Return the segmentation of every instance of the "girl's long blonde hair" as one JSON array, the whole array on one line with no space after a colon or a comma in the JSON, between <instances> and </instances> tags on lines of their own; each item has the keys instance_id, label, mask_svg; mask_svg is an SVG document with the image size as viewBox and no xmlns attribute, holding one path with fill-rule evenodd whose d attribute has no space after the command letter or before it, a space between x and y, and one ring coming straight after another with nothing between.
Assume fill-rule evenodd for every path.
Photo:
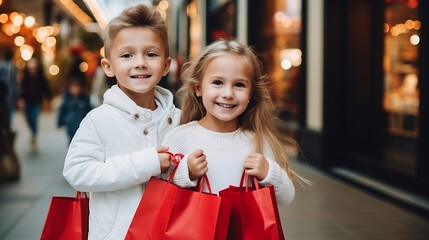
<instances>
[{"instance_id":1,"label":"girl's long blonde hair","mask_svg":"<svg viewBox=\"0 0 429 240\"><path fill-rule=\"evenodd\" d=\"M288 161L288 155L285 146L291 144L296 146L296 142L291 138L280 134L275 127L275 121L277 121L276 110L270 93L267 84L266 76L262 75L262 65L255 53L251 48L235 40L218 40L205 48L195 59L184 64L181 78L183 82L183 86L177 91L182 100L182 107L181 124L187 123L195 120L199 120L205 116L206 111L202 102L201 97L197 97L195 91L201 83L205 71L210 61L217 57L229 54L235 54L242 57L249 65L249 69L251 70L252 82L251 98L247 108L238 118L238 122L241 129L253 132L255 140L255 151L263 154L264 144L268 144L271 148L275 158L278 163L288 174L291 179L295 178L296 174L290 169Z\"/></svg>"}]
</instances>

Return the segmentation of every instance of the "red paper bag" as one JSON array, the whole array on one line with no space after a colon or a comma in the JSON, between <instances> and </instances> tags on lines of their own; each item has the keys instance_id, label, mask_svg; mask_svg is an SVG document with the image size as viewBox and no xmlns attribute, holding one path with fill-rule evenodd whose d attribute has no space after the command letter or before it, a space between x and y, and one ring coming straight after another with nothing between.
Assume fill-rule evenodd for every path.
<instances>
[{"instance_id":1,"label":"red paper bag","mask_svg":"<svg viewBox=\"0 0 429 240\"><path fill-rule=\"evenodd\" d=\"M125 240L140 239L163 239L164 234L170 217L176 195L179 188L169 182L153 177L149 181L129 228Z\"/></svg>"},{"instance_id":2,"label":"red paper bag","mask_svg":"<svg viewBox=\"0 0 429 240\"><path fill-rule=\"evenodd\" d=\"M43 240L86 240L88 236L88 227L89 205L89 199L85 193L77 192L76 197L52 197L50 205L40 239Z\"/></svg>"},{"instance_id":3,"label":"red paper bag","mask_svg":"<svg viewBox=\"0 0 429 240\"><path fill-rule=\"evenodd\" d=\"M129 240L134 239L143 239L147 240L154 239L159 240L176 239L180 240L191 239L196 239L200 240L209 239L226 239L231 202L228 198L225 200L215 195L202 192L203 185L206 184L210 190L208 180L205 178L200 184L200 191L194 191L190 189L181 188L171 183L177 168L177 165L170 175L168 181L152 177L148 183L130 226L125 239ZM172 161L178 165L178 159L180 160L183 155L172 155Z\"/></svg>"},{"instance_id":4,"label":"red paper bag","mask_svg":"<svg viewBox=\"0 0 429 240\"><path fill-rule=\"evenodd\" d=\"M166 231L164 239L169 240L214 240L222 240L226 239L231 206L231 200L223 198L211 193L211 188L207 176L205 176L200 180L199 192L186 189L180 189L177 194L176 197L169 222ZM205 184L206 185L210 193L201 192Z\"/></svg>"},{"instance_id":5,"label":"red paper bag","mask_svg":"<svg viewBox=\"0 0 429 240\"><path fill-rule=\"evenodd\" d=\"M173 206L179 187L171 183L180 161L183 156L182 154L177 154L175 155L171 154L171 159L177 165L170 174L168 181L163 180L155 177L152 177L149 181L130 225L125 240L149 239L154 239L159 240L163 239L172 210Z\"/></svg>"},{"instance_id":6,"label":"red paper bag","mask_svg":"<svg viewBox=\"0 0 429 240\"><path fill-rule=\"evenodd\" d=\"M228 239L233 240L238 240L242 239L251 240L253 239L258 240L285 240L279 215L277 203L273 186L269 186L260 188L256 179L252 177L255 187L249 187L247 174L243 173L243 175L239 187L231 186L219 192L219 196L232 199L232 204L230 220L228 231ZM244 177L245 186L243 186L243 179Z\"/></svg>"}]
</instances>

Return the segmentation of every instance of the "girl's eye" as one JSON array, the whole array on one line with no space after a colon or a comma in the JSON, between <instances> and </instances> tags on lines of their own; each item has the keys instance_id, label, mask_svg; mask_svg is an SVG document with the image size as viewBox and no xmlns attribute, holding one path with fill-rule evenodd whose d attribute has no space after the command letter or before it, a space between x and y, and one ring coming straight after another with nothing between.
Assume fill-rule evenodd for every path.
<instances>
[{"instance_id":1,"label":"girl's eye","mask_svg":"<svg viewBox=\"0 0 429 240\"><path fill-rule=\"evenodd\" d=\"M124 58L131 58L132 56L132 54L128 53L123 54L121 57Z\"/></svg>"},{"instance_id":2,"label":"girl's eye","mask_svg":"<svg viewBox=\"0 0 429 240\"><path fill-rule=\"evenodd\" d=\"M217 85L222 85L222 81L218 80L214 80L212 83L212 84Z\"/></svg>"},{"instance_id":3,"label":"girl's eye","mask_svg":"<svg viewBox=\"0 0 429 240\"><path fill-rule=\"evenodd\" d=\"M241 83L236 83L235 86L241 88L247 87L244 85L246 84Z\"/></svg>"}]
</instances>

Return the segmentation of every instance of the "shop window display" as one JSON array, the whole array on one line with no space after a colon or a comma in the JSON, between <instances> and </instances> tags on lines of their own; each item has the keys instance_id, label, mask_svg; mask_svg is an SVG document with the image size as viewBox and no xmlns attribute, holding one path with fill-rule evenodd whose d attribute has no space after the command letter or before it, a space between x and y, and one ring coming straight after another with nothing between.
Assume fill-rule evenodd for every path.
<instances>
[{"instance_id":1,"label":"shop window display","mask_svg":"<svg viewBox=\"0 0 429 240\"><path fill-rule=\"evenodd\" d=\"M385 18L384 29L384 100L383 107L386 113L387 119L387 135L389 140L385 152L386 164L392 167L411 174L415 173L416 152L415 148L419 130L419 73L418 69L419 53L419 33L421 26L418 14L418 0L385 0L385 10L384 14Z\"/></svg>"},{"instance_id":2,"label":"shop window display","mask_svg":"<svg viewBox=\"0 0 429 240\"><path fill-rule=\"evenodd\" d=\"M267 75L270 82L270 87L273 99L279 112L287 131L291 130L292 136L296 129L296 122L301 109L299 109L298 94L299 79L302 61L301 37L302 25L301 13L302 9L302 0L275 0L271 1L248 1L251 6L249 15L255 20L250 22L249 34L251 42L260 55L261 60L264 66L264 71Z\"/></svg>"}]
</instances>

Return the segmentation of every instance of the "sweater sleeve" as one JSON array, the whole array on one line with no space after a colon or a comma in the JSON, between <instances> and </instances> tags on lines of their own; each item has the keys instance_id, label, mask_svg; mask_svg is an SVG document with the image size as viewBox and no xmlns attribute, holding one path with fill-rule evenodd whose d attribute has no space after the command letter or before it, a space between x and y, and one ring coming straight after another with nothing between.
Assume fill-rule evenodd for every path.
<instances>
[{"instance_id":1,"label":"sweater sleeve","mask_svg":"<svg viewBox=\"0 0 429 240\"><path fill-rule=\"evenodd\" d=\"M160 175L160 166L157 152L155 147L146 148L138 151L123 155L110 157L106 158L105 153L104 146L97 134L96 128L90 118L85 118L81 123L81 125L71 143L64 162L63 174L67 181L78 191L92 192L113 191L133 186L147 182L151 176Z\"/></svg>"},{"instance_id":2,"label":"sweater sleeve","mask_svg":"<svg viewBox=\"0 0 429 240\"><path fill-rule=\"evenodd\" d=\"M173 182L179 186L184 187L194 187L197 185L198 181L196 180L192 181L191 179L190 181L188 166L187 162L188 158L189 155L186 155L182 160L179 165L173 178Z\"/></svg>"},{"instance_id":3,"label":"sweater sleeve","mask_svg":"<svg viewBox=\"0 0 429 240\"><path fill-rule=\"evenodd\" d=\"M285 206L291 203L294 198L295 194L295 189L293 183L287 174L278 164L278 163L270 159L267 159L269 163L269 171L267 176L264 180L260 181L261 186L273 185L275 191L277 202L280 206Z\"/></svg>"},{"instance_id":4,"label":"sweater sleeve","mask_svg":"<svg viewBox=\"0 0 429 240\"><path fill-rule=\"evenodd\" d=\"M162 145L169 147L169 151L173 153L181 153L185 155L180 162L178 167L173 178L173 183L181 187L193 187L197 185L197 180L191 181L189 177L189 172L187 162L189 154L188 151L189 145L188 147L189 142L186 134L188 131L181 131L182 128L179 127L169 132L163 140ZM172 169L167 174L163 174L161 178L167 179Z\"/></svg>"}]
</instances>

